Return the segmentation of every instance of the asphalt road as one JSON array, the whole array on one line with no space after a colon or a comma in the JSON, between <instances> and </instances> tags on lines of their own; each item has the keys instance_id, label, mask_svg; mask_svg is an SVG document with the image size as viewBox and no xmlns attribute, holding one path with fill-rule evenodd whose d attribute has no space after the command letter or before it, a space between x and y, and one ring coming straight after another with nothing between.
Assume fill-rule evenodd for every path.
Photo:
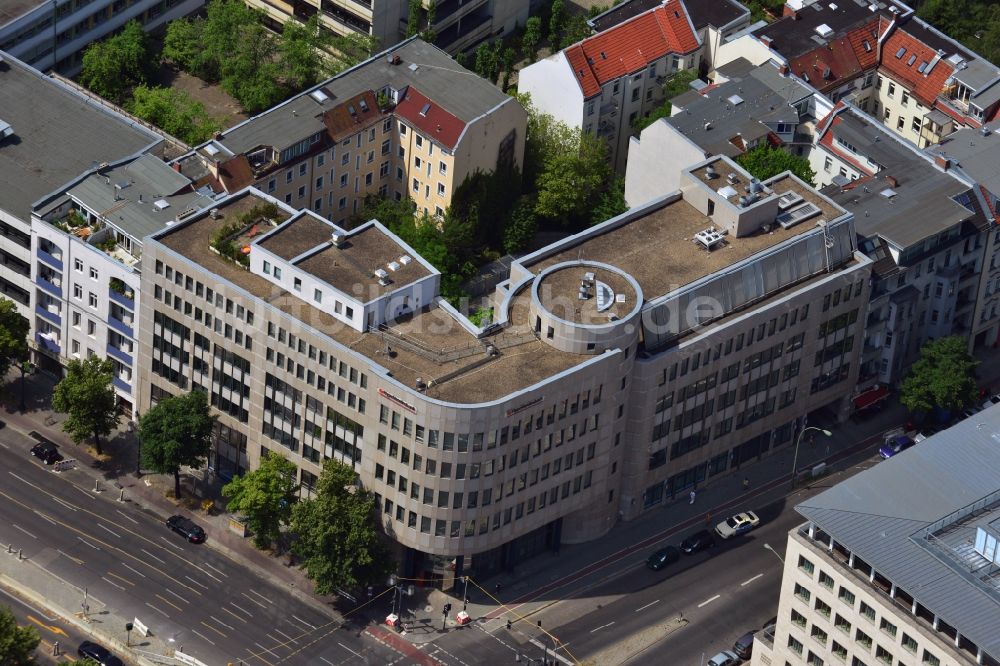
<instances>
[{"instance_id":1,"label":"asphalt road","mask_svg":"<svg viewBox=\"0 0 1000 666\"><path fill-rule=\"evenodd\" d=\"M267 666L278 664L390 664L400 656L361 633L358 625L339 628L331 618L204 544L194 545L167 529L162 520L128 503L120 503L113 488L95 494L91 479L81 469L56 473L28 454L32 441L8 429L0 435L0 543L15 543L22 550L27 562L87 592L91 615L113 607L119 615L139 618L152 632L208 664L246 663Z\"/></svg>"},{"instance_id":2,"label":"asphalt road","mask_svg":"<svg viewBox=\"0 0 1000 666\"><path fill-rule=\"evenodd\" d=\"M74 660L76 656L76 650L80 643L89 638L60 617L51 615L45 610L37 607L15 595L0 588L0 606L6 606L12 611L19 625L34 627L39 633L41 640L35 655L36 662L40 664L56 664ZM56 642L60 652L59 656L52 655Z\"/></svg>"}]
</instances>

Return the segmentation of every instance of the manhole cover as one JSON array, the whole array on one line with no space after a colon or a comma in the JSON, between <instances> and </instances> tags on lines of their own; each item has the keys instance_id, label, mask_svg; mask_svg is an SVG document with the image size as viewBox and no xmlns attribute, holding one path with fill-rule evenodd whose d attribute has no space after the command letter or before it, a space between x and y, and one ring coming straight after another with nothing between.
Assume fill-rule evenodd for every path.
<instances>
[{"instance_id":1,"label":"manhole cover","mask_svg":"<svg viewBox=\"0 0 1000 666\"><path fill-rule=\"evenodd\" d=\"M428 612L433 612L434 608L432 605L427 605L424 607L424 611L430 613Z\"/></svg>"}]
</instances>

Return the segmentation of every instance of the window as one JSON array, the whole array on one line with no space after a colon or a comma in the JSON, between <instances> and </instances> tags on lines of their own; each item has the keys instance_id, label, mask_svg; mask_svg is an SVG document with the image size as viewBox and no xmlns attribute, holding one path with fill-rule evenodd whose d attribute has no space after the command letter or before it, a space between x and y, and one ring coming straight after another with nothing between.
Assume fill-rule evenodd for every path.
<instances>
[{"instance_id":1,"label":"window","mask_svg":"<svg viewBox=\"0 0 1000 666\"><path fill-rule=\"evenodd\" d=\"M293 288L297 291L301 291L302 283L301 279L297 277L293 277Z\"/></svg>"},{"instance_id":2,"label":"window","mask_svg":"<svg viewBox=\"0 0 1000 666\"><path fill-rule=\"evenodd\" d=\"M94 337L96 334L96 323L92 320L88 320L87 332L89 336Z\"/></svg>"},{"instance_id":3,"label":"window","mask_svg":"<svg viewBox=\"0 0 1000 666\"><path fill-rule=\"evenodd\" d=\"M902 646L909 651L915 654L917 650L917 644L916 640L904 632L902 636Z\"/></svg>"},{"instance_id":4,"label":"window","mask_svg":"<svg viewBox=\"0 0 1000 666\"><path fill-rule=\"evenodd\" d=\"M306 175L307 169L307 163L304 162L299 165L299 176L303 176Z\"/></svg>"},{"instance_id":5,"label":"window","mask_svg":"<svg viewBox=\"0 0 1000 666\"><path fill-rule=\"evenodd\" d=\"M795 583L794 594L801 599L807 602L811 599L811 594L809 590L800 585L801 584Z\"/></svg>"},{"instance_id":6,"label":"window","mask_svg":"<svg viewBox=\"0 0 1000 666\"><path fill-rule=\"evenodd\" d=\"M803 651L803 644L792 636L789 636L788 641L788 647L793 651L801 655Z\"/></svg>"},{"instance_id":7,"label":"window","mask_svg":"<svg viewBox=\"0 0 1000 666\"><path fill-rule=\"evenodd\" d=\"M855 599L855 594L846 588L841 586L839 590L838 597L841 601L852 607L853 607Z\"/></svg>"},{"instance_id":8,"label":"window","mask_svg":"<svg viewBox=\"0 0 1000 666\"><path fill-rule=\"evenodd\" d=\"M89 274L90 278L94 280L98 280L99 279L99 275L97 269L93 267L92 266L89 270Z\"/></svg>"},{"instance_id":9,"label":"window","mask_svg":"<svg viewBox=\"0 0 1000 666\"><path fill-rule=\"evenodd\" d=\"M810 633L810 636L825 646L828 640L828 636L826 632L819 626L814 624Z\"/></svg>"},{"instance_id":10,"label":"window","mask_svg":"<svg viewBox=\"0 0 1000 666\"><path fill-rule=\"evenodd\" d=\"M867 649L871 648L873 642L871 637L861 630L857 629L855 636L855 641Z\"/></svg>"},{"instance_id":11,"label":"window","mask_svg":"<svg viewBox=\"0 0 1000 666\"><path fill-rule=\"evenodd\" d=\"M422 147L423 143L423 137L419 135L416 135L415 141L415 145L418 147Z\"/></svg>"},{"instance_id":12,"label":"window","mask_svg":"<svg viewBox=\"0 0 1000 666\"><path fill-rule=\"evenodd\" d=\"M827 618L829 618L831 614L831 607L820 599L818 597L815 602L815 610L820 614Z\"/></svg>"},{"instance_id":13,"label":"window","mask_svg":"<svg viewBox=\"0 0 1000 666\"><path fill-rule=\"evenodd\" d=\"M901 114L897 120L897 131L902 131L904 127L905 123L905 117L903 116Z\"/></svg>"},{"instance_id":14,"label":"window","mask_svg":"<svg viewBox=\"0 0 1000 666\"><path fill-rule=\"evenodd\" d=\"M905 89L902 93L901 98L901 103L904 107L908 104L909 100L909 94Z\"/></svg>"},{"instance_id":15,"label":"window","mask_svg":"<svg viewBox=\"0 0 1000 666\"><path fill-rule=\"evenodd\" d=\"M819 583L829 589L833 589L834 581L832 577L828 575L825 571L821 571L819 577Z\"/></svg>"},{"instance_id":16,"label":"window","mask_svg":"<svg viewBox=\"0 0 1000 666\"><path fill-rule=\"evenodd\" d=\"M839 630L844 632L845 634L850 635L852 627L851 623L842 616L838 614L835 619L835 627Z\"/></svg>"},{"instance_id":17,"label":"window","mask_svg":"<svg viewBox=\"0 0 1000 666\"><path fill-rule=\"evenodd\" d=\"M89 292L89 306L93 308L98 308L98 302L97 295L93 292Z\"/></svg>"},{"instance_id":18,"label":"window","mask_svg":"<svg viewBox=\"0 0 1000 666\"><path fill-rule=\"evenodd\" d=\"M895 93L895 83L890 81L888 85L887 91L887 95L889 98L893 98Z\"/></svg>"},{"instance_id":19,"label":"window","mask_svg":"<svg viewBox=\"0 0 1000 666\"><path fill-rule=\"evenodd\" d=\"M925 649L923 652L922 663L927 664L931 666L940 666L940 659L935 656L931 653Z\"/></svg>"},{"instance_id":20,"label":"window","mask_svg":"<svg viewBox=\"0 0 1000 666\"><path fill-rule=\"evenodd\" d=\"M438 183L437 188L437 194L442 197L445 196L445 185L442 183Z\"/></svg>"},{"instance_id":21,"label":"window","mask_svg":"<svg viewBox=\"0 0 1000 666\"><path fill-rule=\"evenodd\" d=\"M876 646L876 652L875 654L877 659L890 666L893 662L893 657L892 653L887 650L880 645Z\"/></svg>"},{"instance_id":22,"label":"window","mask_svg":"<svg viewBox=\"0 0 1000 666\"><path fill-rule=\"evenodd\" d=\"M893 624L888 621L883 617L880 621L880 629L889 635L895 638L897 633L897 627Z\"/></svg>"},{"instance_id":23,"label":"window","mask_svg":"<svg viewBox=\"0 0 1000 666\"><path fill-rule=\"evenodd\" d=\"M77 272L81 272L82 274L84 267L84 265L81 259L78 258L74 260L74 267Z\"/></svg>"},{"instance_id":24,"label":"window","mask_svg":"<svg viewBox=\"0 0 1000 666\"><path fill-rule=\"evenodd\" d=\"M322 301L322 291L319 289L314 289L314 299L317 303L321 303Z\"/></svg>"},{"instance_id":25,"label":"window","mask_svg":"<svg viewBox=\"0 0 1000 666\"><path fill-rule=\"evenodd\" d=\"M831 650L835 656L841 660L846 660L847 654L847 649L836 641L832 641L831 646Z\"/></svg>"},{"instance_id":26,"label":"window","mask_svg":"<svg viewBox=\"0 0 1000 666\"><path fill-rule=\"evenodd\" d=\"M874 608L862 601L859 610L861 614L874 623L876 615Z\"/></svg>"},{"instance_id":27,"label":"window","mask_svg":"<svg viewBox=\"0 0 1000 666\"><path fill-rule=\"evenodd\" d=\"M824 161L824 167L823 167L825 172L830 172L832 165L832 160L831 158L827 156Z\"/></svg>"},{"instance_id":28,"label":"window","mask_svg":"<svg viewBox=\"0 0 1000 666\"><path fill-rule=\"evenodd\" d=\"M806 663L810 666L824 666L824 663L822 659L811 651L810 651L807 658Z\"/></svg>"},{"instance_id":29,"label":"window","mask_svg":"<svg viewBox=\"0 0 1000 666\"><path fill-rule=\"evenodd\" d=\"M804 557L800 555L798 562L798 567L804 571L812 575L814 571L814 564L810 561Z\"/></svg>"},{"instance_id":30,"label":"window","mask_svg":"<svg viewBox=\"0 0 1000 666\"><path fill-rule=\"evenodd\" d=\"M324 180L322 176L315 178L315 189L317 190L321 190L323 186L323 182Z\"/></svg>"},{"instance_id":31,"label":"window","mask_svg":"<svg viewBox=\"0 0 1000 666\"><path fill-rule=\"evenodd\" d=\"M439 164L439 173L443 175L447 174L447 165L444 161L440 161Z\"/></svg>"},{"instance_id":32,"label":"window","mask_svg":"<svg viewBox=\"0 0 1000 666\"><path fill-rule=\"evenodd\" d=\"M806 628L807 622L806 617L793 609L791 611L791 619L792 623L802 628Z\"/></svg>"},{"instance_id":33,"label":"window","mask_svg":"<svg viewBox=\"0 0 1000 666\"><path fill-rule=\"evenodd\" d=\"M920 119L918 116L914 116L911 123L911 130L915 133L920 133Z\"/></svg>"}]
</instances>

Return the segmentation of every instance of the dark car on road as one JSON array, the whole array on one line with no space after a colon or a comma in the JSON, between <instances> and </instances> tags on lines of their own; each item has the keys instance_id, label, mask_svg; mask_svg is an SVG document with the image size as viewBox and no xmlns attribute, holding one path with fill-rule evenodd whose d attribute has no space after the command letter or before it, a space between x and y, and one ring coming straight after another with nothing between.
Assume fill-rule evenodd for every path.
<instances>
[{"instance_id":1,"label":"dark car on road","mask_svg":"<svg viewBox=\"0 0 1000 666\"><path fill-rule=\"evenodd\" d=\"M666 566L679 560L680 558L680 551L675 547L671 546L667 546L655 552L647 559L647 566L654 571L658 571Z\"/></svg>"},{"instance_id":2,"label":"dark car on road","mask_svg":"<svg viewBox=\"0 0 1000 666\"><path fill-rule=\"evenodd\" d=\"M750 659L752 655L754 636L757 632L757 630L748 632L736 640L732 648L739 658L746 661Z\"/></svg>"},{"instance_id":3,"label":"dark car on road","mask_svg":"<svg viewBox=\"0 0 1000 666\"><path fill-rule=\"evenodd\" d=\"M915 442L909 437L905 435L898 435L889 438L883 446L879 450L880 456L884 459L890 458L897 454L914 446Z\"/></svg>"},{"instance_id":4,"label":"dark car on road","mask_svg":"<svg viewBox=\"0 0 1000 666\"><path fill-rule=\"evenodd\" d=\"M85 659L89 658L101 666L124 666L123 661L114 655L108 650L99 644L89 641L83 641L78 648L78 656Z\"/></svg>"},{"instance_id":5,"label":"dark car on road","mask_svg":"<svg viewBox=\"0 0 1000 666\"><path fill-rule=\"evenodd\" d=\"M41 441L30 449L30 453L47 465L51 465L62 460L63 456L59 453L58 449L54 443L47 441Z\"/></svg>"},{"instance_id":6,"label":"dark car on road","mask_svg":"<svg viewBox=\"0 0 1000 666\"><path fill-rule=\"evenodd\" d=\"M709 530L702 530L693 534L680 543L680 548L686 554L692 554L715 546L715 539Z\"/></svg>"},{"instance_id":7,"label":"dark car on road","mask_svg":"<svg viewBox=\"0 0 1000 666\"><path fill-rule=\"evenodd\" d=\"M183 536L192 543L201 543L205 541L206 535L203 529L188 518L178 515L174 515L167 519L166 525L175 532Z\"/></svg>"}]
</instances>

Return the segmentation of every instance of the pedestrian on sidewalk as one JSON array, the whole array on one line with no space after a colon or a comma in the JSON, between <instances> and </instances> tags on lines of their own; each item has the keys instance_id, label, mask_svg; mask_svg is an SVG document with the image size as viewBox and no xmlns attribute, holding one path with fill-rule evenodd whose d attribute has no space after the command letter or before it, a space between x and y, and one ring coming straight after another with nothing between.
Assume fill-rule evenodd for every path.
<instances>
[{"instance_id":1,"label":"pedestrian on sidewalk","mask_svg":"<svg viewBox=\"0 0 1000 666\"><path fill-rule=\"evenodd\" d=\"M689 504L693 505L695 502L696 496L696 492L695 490L691 490L689 494L690 501Z\"/></svg>"},{"instance_id":2,"label":"pedestrian on sidewalk","mask_svg":"<svg viewBox=\"0 0 1000 666\"><path fill-rule=\"evenodd\" d=\"M706 526L710 526L711 524L711 519L712 517L711 512L706 512L705 517L705 522Z\"/></svg>"},{"instance_id":3,"label":"pedestrian on sidewalk","mask_svg":"<svg viewBox=\"0 0 1000 666\"><path fill-rule=\"evenodd\" d=\"M750 486L750 481L748 477L744 477L742 484L743 484L743 488L744 492L748 491Z\"/></svg>"}]
</instances>

